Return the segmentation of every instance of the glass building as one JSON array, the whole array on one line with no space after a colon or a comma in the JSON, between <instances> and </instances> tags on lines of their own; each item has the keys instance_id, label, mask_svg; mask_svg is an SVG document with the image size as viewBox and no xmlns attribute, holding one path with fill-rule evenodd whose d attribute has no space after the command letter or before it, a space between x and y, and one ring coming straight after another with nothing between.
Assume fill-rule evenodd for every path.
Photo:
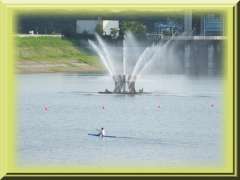
<instances>
[{"instance_id":1,"label":"glass building","mask_svg":"<svg viewBox=\"0 0 240 180\"><path fill-rule=\"evenodd\" d=\"M202 16L201 25L201 35L208 36L222 36L224 33L224 28L223 17L219 15L211 14L212 15L208 15Z\"/></svg>"}]
</instances>

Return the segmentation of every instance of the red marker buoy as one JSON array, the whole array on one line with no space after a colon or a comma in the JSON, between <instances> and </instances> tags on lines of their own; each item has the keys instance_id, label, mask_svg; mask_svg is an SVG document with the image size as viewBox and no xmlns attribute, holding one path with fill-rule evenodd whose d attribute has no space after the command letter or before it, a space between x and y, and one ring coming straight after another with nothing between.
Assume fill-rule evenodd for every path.
<instances>
[{"instance_id":1,"label":"red marker buoy","mask_svg":"<svg viewBox=\"0 0 240 180\"><path fill-rule=\"evenodd\" d=\"M45 105L44 110L47 111L48 111L48 109Z\"/></svg>"}]
</instances>

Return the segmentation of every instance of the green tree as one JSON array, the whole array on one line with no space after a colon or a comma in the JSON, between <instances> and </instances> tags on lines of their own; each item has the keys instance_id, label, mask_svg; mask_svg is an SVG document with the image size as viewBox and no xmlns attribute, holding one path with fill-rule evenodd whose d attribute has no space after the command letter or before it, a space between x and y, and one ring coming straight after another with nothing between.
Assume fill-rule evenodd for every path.
<instances>
[{"instance_id":1,"label":"green tree","mask_svg":"<svg viewBox=\"0 0 240 180\"><path fill-rule=\"evenodd\" d=\"M131 31L133 33L137 35L143 36L144 35L145 37L146 30L147 30L145 25L142 23L138 21L124 21L121 23L121 27L122 33L123 33L127 31Z\"/></svg>"}]
</instances>

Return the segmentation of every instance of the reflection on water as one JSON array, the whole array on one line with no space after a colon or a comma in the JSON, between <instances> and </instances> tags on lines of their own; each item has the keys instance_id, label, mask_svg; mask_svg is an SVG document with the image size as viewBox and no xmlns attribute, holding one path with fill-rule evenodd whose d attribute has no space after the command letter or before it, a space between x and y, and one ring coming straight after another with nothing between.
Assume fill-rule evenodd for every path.
<instances>
[{"instance_id":1,"label":"reflection on water","mask_svg":"<svg viewBox=\"0 0 240 180\"><path fill-rule=\"evenodd\" d=\"M139 80L136 85L137 89L142 88L151 94L133 96L123 95L108 95L96 93L107 88L112 90L113 86L110 76L90 76L55 74L36 74L32 75L18 75L19 90L18 95L18 111L19 115L17 121L18 125L17 158L18 165L51 165L128 166L179 166L222 165L222 144L223 104L222 99L223 93L222 80L218 78L204 78L192 79L184 76L176 75L149 76ZM96 129L104 126L109 135L128 138L100 138L88 135L88 133L96 133Z\"/></svg>"}]
</instances>

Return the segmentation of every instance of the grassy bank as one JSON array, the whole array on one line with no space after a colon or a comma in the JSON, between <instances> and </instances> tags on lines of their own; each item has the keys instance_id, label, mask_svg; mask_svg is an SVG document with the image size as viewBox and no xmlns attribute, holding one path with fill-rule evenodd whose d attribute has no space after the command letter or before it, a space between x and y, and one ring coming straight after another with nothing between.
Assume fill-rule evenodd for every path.
<instances>
[{"instance_id":1,"label":"grassy bank","mask_svg":"<svg viewBox=\"0 0 240 180\"><path fill-rule=\"evenodd\" d=\"M103 69L98 58L95 54L79 44L76 40L67 39L63 38L55 37L16 37L16 56L18 67L17 69L21 72L25 72L29 69L31 72L38 71L38 67L41 69L40 72L44 71L44 63L46 68L46 72L50 72L71 71L79 71L83 70L85 73L89 68L89 71L102 71ZM48 65L51 64L51 66ZM26 67L29 66L29 68Z\"/></svg>"}]
</instances>

